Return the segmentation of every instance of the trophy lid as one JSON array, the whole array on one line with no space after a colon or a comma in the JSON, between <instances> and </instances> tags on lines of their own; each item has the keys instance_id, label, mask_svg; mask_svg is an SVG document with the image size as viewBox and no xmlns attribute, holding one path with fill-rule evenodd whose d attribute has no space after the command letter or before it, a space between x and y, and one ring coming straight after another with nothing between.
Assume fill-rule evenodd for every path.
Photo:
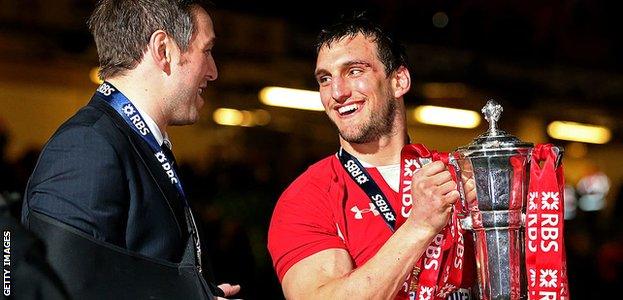
<instances>
[{"instance_id":1,"label":"trophy lid","mask_svg":"<svg viewBox=\"0 0 623 300\"><path fill-rule=\"evenodd\" d=\"M481 110L484 115L484 117L489 123L489 130L476 138L470 144L456 149L467 156L482 152L504 150L515 150L523 148L529 148L534 147L532 143L522 141L517 137L497 128L497 124L504 108L491 98Z\"/></svg>"}]
</instances>

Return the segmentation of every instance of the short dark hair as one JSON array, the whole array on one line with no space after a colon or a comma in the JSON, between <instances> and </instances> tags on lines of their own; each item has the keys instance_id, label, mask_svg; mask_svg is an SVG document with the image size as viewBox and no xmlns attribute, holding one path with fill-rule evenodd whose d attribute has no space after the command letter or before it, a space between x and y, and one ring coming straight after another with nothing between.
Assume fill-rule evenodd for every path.
<instances>
[{"instance_id":1,"label":"short dark hair","mask_svg":"<svg viewBox=\"0 0 623 300\"><path fill-rule=\"evenodd\" d=\"M193 13L193 6L197 5L207 10L210 3L206 1L193 0L99 0L93 13L88 21L89 28L94 37L98 53L100 65L100 77L104 79L123 74L125 71L134 69L142 59L151 35L157 30L163 30L173 38L182 51L187 50L195 28Z\"/></svg>"},{"instance_id":2,"label":"short dark hair","mask_svg":"<svg viewBox=\"0 0 623 300\"><path fill-rule=\"evenodd\" d=\"M320 49L325 46L330 47L332 43L339 41L345 38L353 38L358 34L362 34L366 37L371 39L377 44L377 54L379 59L385 67L385 73L388 76L402 66L409 68L405 47L379 25L366 18L365 13L355 13L352 17L346 18L342 16L341 20L333 24L323 28L318 35L316 45L316 53L319 53Z\"/></svg>"}]
</instances>

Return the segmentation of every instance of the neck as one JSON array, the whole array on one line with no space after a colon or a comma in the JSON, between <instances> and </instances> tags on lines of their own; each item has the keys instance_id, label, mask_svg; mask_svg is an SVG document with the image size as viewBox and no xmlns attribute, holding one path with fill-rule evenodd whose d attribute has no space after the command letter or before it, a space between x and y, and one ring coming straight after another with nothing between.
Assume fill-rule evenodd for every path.
<instances>
[{"instance_id":1,"label":"neck","mask_svg":"<svg viewBox=\"0 0 623 300\"><path fill-rule=\"evenodd\" d=\"M112 78L106 80L116 87L118 89L135 105L151 117L154 121L163 135L165 134L167 124L165 115L159 104L160 102L158 98L161 94L154 88L150 88L154 85L146 84L135 84L138 82L148 82L147 79L140 76L132 75L124 75L124 76Z\"/></svg>"},{"instance_id":2,"label":"neck","mask_svg":"<svg viewBox=\"0 0 623 300\"><path fill-rule=\"evenodd\" d=\"M406 143L406 133L402 132L401 133L397 133L390 136L384 136L374 141L361 144L350 143L344 140L340 136L340 144L344 150L361 160L375 166L382 166L400 163L400 154L403 147Z\"/></svg>"},{"instance_id":3,"label":"neck","mask_svg":"<svg viewBox=\"0 0 623 300\"><path fill-rule=\"evenodd\" d=\"M400 163L400 158L401 150L407 142L406 116L403 109L399 109L393 122L392 131L372 141L365 143L351 143L340 137L340 144L342 148L352 155L361 160L376 166L382 166Z\"/></svg>"}]
</instances>

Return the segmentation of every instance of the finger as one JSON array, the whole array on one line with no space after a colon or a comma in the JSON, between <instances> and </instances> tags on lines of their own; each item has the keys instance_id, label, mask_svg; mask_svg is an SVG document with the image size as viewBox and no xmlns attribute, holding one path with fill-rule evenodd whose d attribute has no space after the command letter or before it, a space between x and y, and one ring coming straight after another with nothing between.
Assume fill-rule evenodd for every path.
<instances>
[{"instance_id":1,"label":"finger","mask_svg":"<svg viewBox=\"0 0 623 300\"><path fill-rule=\"evenodd\" d=\"M475 176L470 172L465 171L467 170L461 170L461 177L464 182L471 180L473 180L473 176Z\"/></svg>"},{"instance_id":2,"label":"finger","mask_svg":"<svg viewBox=\"0 0 623 300\"><path fill-rule=\"evenodd\" d=\"M469 192L476 189L476 185L474 179L472 178L469 179L463 182L464 183L463 185L466 192Z\"/></svg>"},{"instance_id":3,"label":"finger","mask_svg":"<svg viewBox=\"0 0 623 300\"><path fill-rule=\"evenodd\" d=\"M470 191L469 191L466 196L467 201L471 201L470 202L475 199L476 199L477 195L476 190L474 189Z\"/></svg>"},{"instance_id":4,"label":"finger","mask_svg":"<svg viewBox=\"0 0 623 300\"><path fill-rule=\"evenodd\" d=\"M232 285L228 283L224 283L217 286L223 291L225 297L231 296L234 295L240 291L241 287L240 285Z\"/></svg>"},{"instance_id":5,"label":"finger","mask_svg":"<svg viewBox=\"0 0 623 300\"><path fill-rule=\"evenodd\" d=\"M425 165L421 168L419 172L423 175L427 176L431 176L443 171L446 169L444 164L440 161L435 161Z\"/></svg>"},{"instance_id":6,"label":"finger","mask_svg":"<svg viewBox=\"0 0 623 300\"><path fill-rule=\"evenodd\" d=\"M454 190L456 190L457 186L455 182L453 181L448 181L437 187L437 191L440 195L444 195Z\"/></svg>"},{"instance_id":7,"label":"finger","mask_svg":"<svg viewBox=\"0 0 623 300\"><path fill-rule=\"evenodd\" d=\"M466 193L465 198L468 200L466 201L471 201L475 199L478 194L476 193L476 189L474 188L475 189L467 190L467 195Z\"/></svg>"},{"instance_id":8,"label":"finger","mask_svg":"<svg viewBox=\"0 0 623 300\"><path fill-rule=\"evenodd\" d=\"M459 199L460 195L458 191L457 190L453 190L446 194L441 197L442 202L448 204L452 205L453 204Z\"/></svg>"},{"instance_id":9,"label":"finger","mask_svg":"<svg viewBox=\"0 0 623 300\"><path fill-rule=\"evenodd\" d=\"M473 178L468 178L470 179L464 180L464 185L466 189L475 189L475 183Z\"/></svg>"},{"instance_id":10,"label":"finger","mask_svg":"<svg viewBox=\"0 0 623 300\"><path fill-rule=\"evenodd\" d=\"M436 185L441 185L447 182L452 181L452 177L450 172L446 170L444 170L430 177L430 182Z\"/></svg>"}]
</instances>

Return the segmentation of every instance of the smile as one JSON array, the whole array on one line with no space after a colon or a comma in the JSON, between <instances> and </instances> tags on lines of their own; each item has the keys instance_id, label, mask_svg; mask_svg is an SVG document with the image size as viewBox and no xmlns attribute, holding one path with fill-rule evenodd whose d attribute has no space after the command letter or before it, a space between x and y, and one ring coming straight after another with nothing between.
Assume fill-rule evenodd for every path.
<instances>
[{"instance_id":1,"label":"smile","mask_svg":"<svg viewBox=\"0 0 623 300\"><path fill-rule=\"evenodd\" d=\"M340 116L345 116L350 115L357 111L360 107L360 104L354 103L355 104L351 104L340 107L337 110Z\"/></svg>"}]
</instances>

